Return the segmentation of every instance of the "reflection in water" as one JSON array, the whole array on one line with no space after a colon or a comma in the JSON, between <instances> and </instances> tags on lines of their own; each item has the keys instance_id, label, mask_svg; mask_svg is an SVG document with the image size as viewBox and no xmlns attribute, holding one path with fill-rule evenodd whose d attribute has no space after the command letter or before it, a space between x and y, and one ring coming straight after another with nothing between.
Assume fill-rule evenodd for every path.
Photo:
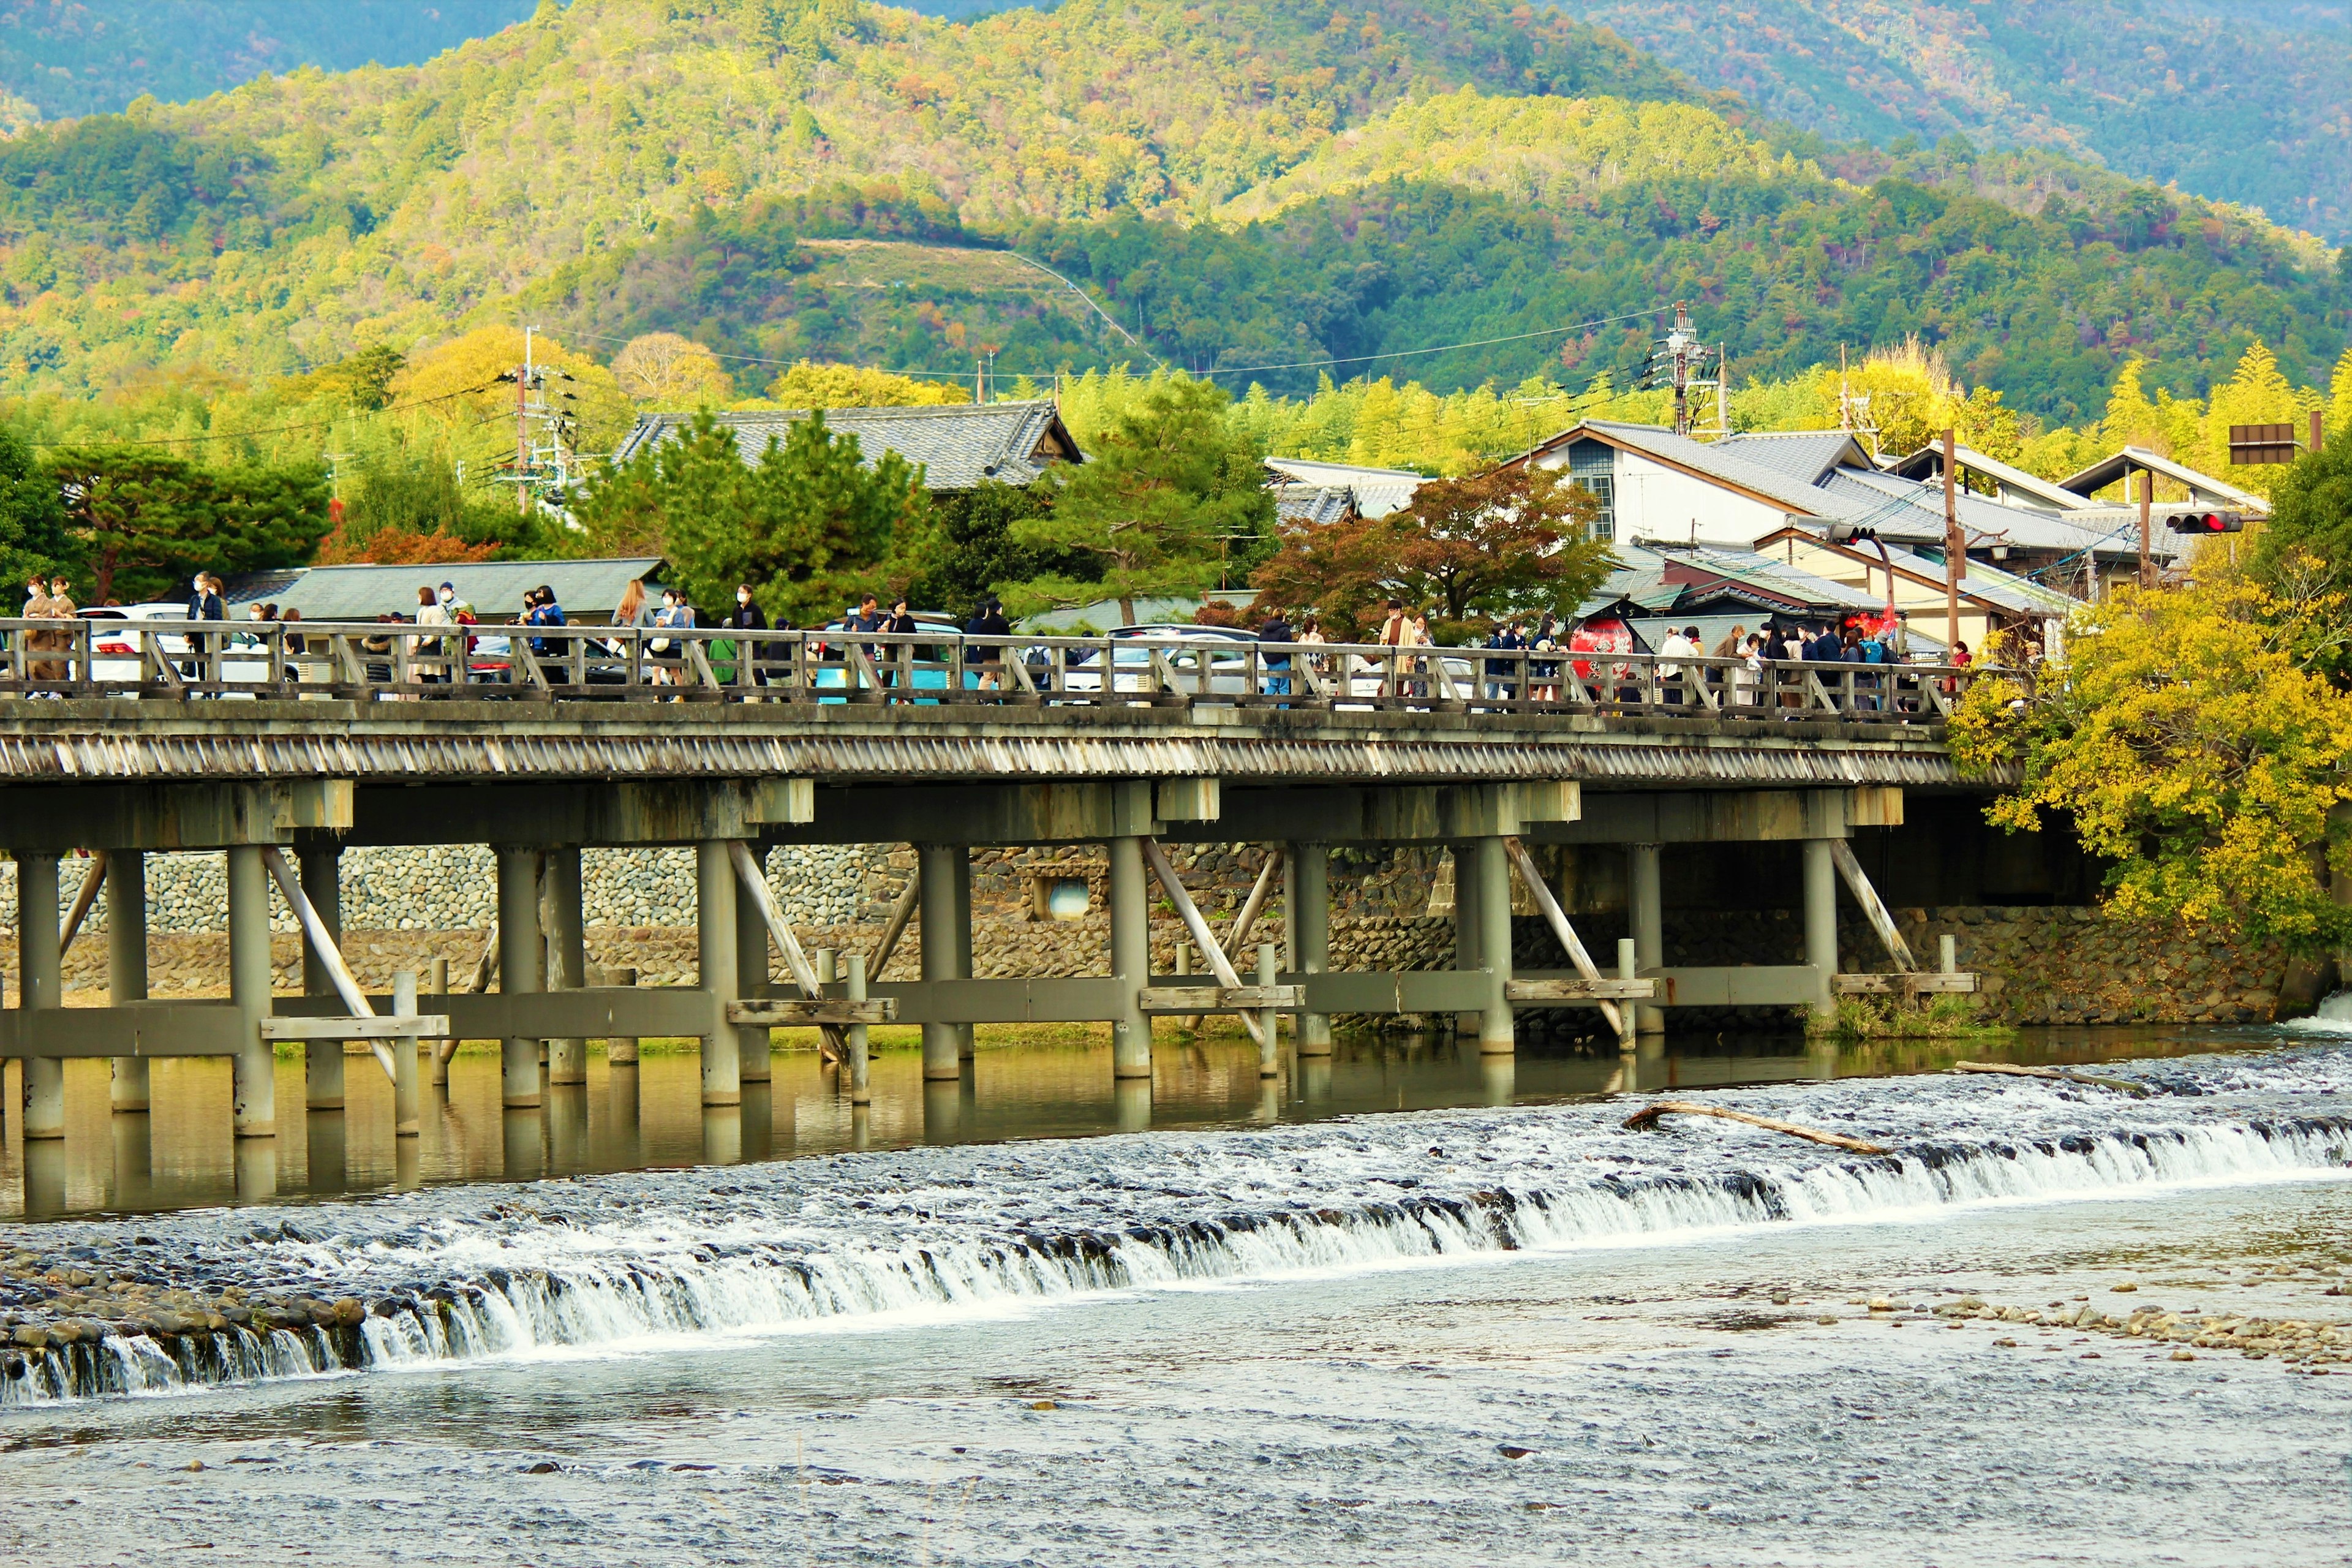
<instances>
[{"instance_id":1,"label":"reflection in water","mask_svg":"<svg viewBox=\"0 0 2352 1568\"><path fill-rule=\"evenodd\" d=\"M1286 1058L1280 1077L1260 1079L1254 1044L1243 1036L1160 1041L1152 1079L1113 1079L1108 1043L999 1041L965 1062L957 1080L924 1082L917 1050L881 1050L872 1058L872 1106L851 1106L845 1079L807 1049L776 1051L773 1083L745 1085L740 1106L704 1109L695 1053L646 1051L640 1065L612 1065L592 1055L585 1085L551 1085L541 1110L502 1110L497 1051L469 1050L451 1061L448 1086L425 1089L420 1137L394 1138L391 1083L359 1059L346 1076L347 1111L282 1111L278 1139L232 1139L226 1059L158 1059L152 1064L152 1112L112 1114L105 1060L67 1063L67 1138L25 1142L12 1117L0 1163L0 1211L31 1217L331 1197L456 1182L529 1179L643 1167L728 1163L872 1148L1312 1120L1366 1112L1505 1105L1633 1092L1937 1070L1964 1057L2064 1063L2213 1049L2210 1032L2194 1041L2123 1031L2037 1032L2005 1047L1898 1042L1844 1047L1785 1036L1643 1042L1627 1054L1526 1047L1516 1057L1480 1056L1474 1042L1424 1037L1343 1039L1330 1057ZM302 1106L299 1058L278 1063L278 1105Z\"/></svg>"}]
</instances>

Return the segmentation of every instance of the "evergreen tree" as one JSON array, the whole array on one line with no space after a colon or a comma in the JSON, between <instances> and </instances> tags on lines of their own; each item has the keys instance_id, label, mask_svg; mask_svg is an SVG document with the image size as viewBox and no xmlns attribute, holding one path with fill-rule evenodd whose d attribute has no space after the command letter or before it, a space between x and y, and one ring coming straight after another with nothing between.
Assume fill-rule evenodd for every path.
<instances>
[{"instance_id":1,"label":"evergreen tree","mask_svg":"<svg viewBox=\"0 0 2352 1568\"><path fill-rule=\"evenodd\" d=\"M76 575L82 563L82 552L66 531L66 516L56 479L35 460L30 446L12 431L0 426L0 583L13 589L35 574ZM8 605L5 613L14 614L16 606Z\"/></svg>"},{"instance_id":2,"label":"evergreen tree","mask_svg":"<svg viewBox=\"0 0 2352 1568\"><path fill-rule=\"evenodd\" d=\"M820 412L794 423L782 441L772 437L758 462L746 466L733 434L701 414L676 439L647 449L593 486L579 510L587 544L599 552L657 553L667 558L668 578L706 608L731 604L737 584L749 584L765 613L803 624L824 619L863 591L881 592L911 574L898 561L919 558L929 520L920 471L892 452L866 466L856 437L828 429Z\"/></svg>"},{"instance_id":3,"label":"evergreen tree","mask_svg":"<svg viewBox=\"0 0 2352 1568\"><path fill-rule=\"evenodd\" d=\"M1098 572L1051 571L999 584L1009 613L1016 616L1103 598L1117 599L1123 622L1134 622L1138 599L1201 595L1258 556L1270 532L1275 510L1255 453L1236 443L1224 424L1225 395L1211 383L1161 374L1102 432L1087 463L1056 468L1043 482L1051 508L1012 525L1011 539L1023 548L1093 562Z\"/></svg>"}]
</instances>

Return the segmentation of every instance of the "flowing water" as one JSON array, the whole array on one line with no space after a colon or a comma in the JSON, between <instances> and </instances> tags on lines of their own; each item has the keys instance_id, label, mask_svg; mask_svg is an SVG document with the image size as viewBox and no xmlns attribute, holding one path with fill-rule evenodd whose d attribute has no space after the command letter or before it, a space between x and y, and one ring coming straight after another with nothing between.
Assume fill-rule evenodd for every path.
<instances>
[{"instance_id":1,"label":"flowing water","mask_svg":"<svg viewBox=\"0 0 2352 1568\"><path fill-rule=\"evenodd\" d=\"M2344 1563L2352 1479L2352 1366L2163 1353L2140 1341L1909 1311L1969 1294L2033 1309L2086 1300L2352 1318L2352 1044L2321 1031L2047 1047L2050 1053L2138 1057L2099 1068L2152 1092L1976 1075L1838 1077L1839 1060L1800 1050L1707 1068L1524 1057L1505 1086L1439 1051L1420 1069L1373 1052L1338 1063L1319 1109L1289 1079L1149 1101L1149 1130L1043 1140L963 1107L952 1142L835 1128L806 1138L783 1057L775 1104L795 1106L790 1159L436 1185L367 1198L0 1226L0 1250L27 1263L318 1302L347 1297L359 1321L110 1337L6 1363L0 1436L15 1486L0 1498L0 1552L34 1563L308 1555L330 1562L1349 1562L2248 1563ZM1623 1129L1636 1099L1596 1097L1666 1079L1757 1083L1705 1100L1885 1145L1865 1155L1706 1118ZM1085 1131L1123 1114L1109 1093L1037 1131Z\"/></svg>"}]
</instances>

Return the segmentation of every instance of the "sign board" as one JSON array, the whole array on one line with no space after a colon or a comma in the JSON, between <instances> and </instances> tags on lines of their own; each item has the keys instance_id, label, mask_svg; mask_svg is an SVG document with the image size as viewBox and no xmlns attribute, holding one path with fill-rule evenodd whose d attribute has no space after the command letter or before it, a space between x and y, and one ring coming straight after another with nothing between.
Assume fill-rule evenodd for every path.
<instances>
[{"instance_id":1,"label":"sign board","mask_svg":"<svg viewBox=\"0 0 2352 1568\"><path fill-rule=\"evenodd\" d=\"M2298 455L2295 427L2292 423L2231 426L2229 433L2229 458L2233 466L2292 464Z\"/></svg>"}]
</instances>

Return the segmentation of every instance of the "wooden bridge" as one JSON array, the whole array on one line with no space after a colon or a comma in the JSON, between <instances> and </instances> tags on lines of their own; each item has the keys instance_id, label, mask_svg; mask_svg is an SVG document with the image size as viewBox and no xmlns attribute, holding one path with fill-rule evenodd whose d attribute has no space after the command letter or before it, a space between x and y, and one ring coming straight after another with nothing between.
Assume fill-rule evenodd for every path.
<instances>
[{"instance_id":1,"label":"wooden bridge","mask_svg":"<svg viewBox=\"0 0 2352 1568\"><path fill-rule=\"evenodd\" d=\"M1839 991L1962 991L1975 980L1909 953L1847 842L1854 833L1900 825L1906 792L1980 790L1948 757L1942 721L1980 670L1470 649L1264 646L1237 638L954 638L577 627L424 632L388 626L8 621L0 696L0 837L17 860L20 993L0 1018L0 1056L24 1058L26 1138L61 1134L63 1058L111 1057L117 1109L144 1107L148 1061L164 1055L232 1058L236 1132L274 1134L273 1043L305 1040L310 1106L340 1106L345 1040L366 1040L394 1081L402 1131L446 1055L417 1042L500 1039L505 1104L536 1108L549 1082L580 1081L587 1037L698 1037L705 1103L725 1106L766 1076L772 1026L824 1027L864 1095L866 1026L892 1018L923 1026L925 1077L956 1079L977 1023L1086 1020L1110 1024L1117 1075L1149 1079L1153 1015L1239 1013L1275 1074L1284 1019L1297 1055L1328 1053L1332 1014L1411 1014L1472 1018L1482 1052L1512 1052L1520 1008L1597 1007L1622 1038L1662 1027L1669 1007L1831 1005ZM499 990L362 992L340 956L340 853L350 845L488 844L496 850ZM974 979L968 865L976 846L1103 844L1111 933L1103 977ZM1802 843L1804 963L1671 969L1663 964L1661 845L1777 841ZM698 984L661 989L588 984L579 883L583 846L693 846L698 861ZM1328 864L1333 847L1448 844L1456 864L1456 960L1450 971L1363 973L1329 969ZM919 864L878 950L822 974L771 900L761 864L773 844L911 842ZM227 1001L148 1000L143 854L196 848L227 858ZM1253 952L1244 939L1272 892L1270 870L1233 932L1213 932L1160 847L1183 840L1278 845L1286 929ZM1625 847L1634 934L1613 952L1589 952L1528 850L1560 843ZM110 1005L61 1008L60 856L99 852L76 914L108 900ZM1839 975L1834 910L1842 881L1888 943L1887 971ZM1570 960L1559 972L1514 972L1509 931L1517 878ZM272 995L268 929L273 881L305 930L305 994ZM1197 973L1151 974L1148 922L1160 898L1183 921ZM871 982L910 922L919 931L920 981Z\"/></svg>"}]
</instances>

